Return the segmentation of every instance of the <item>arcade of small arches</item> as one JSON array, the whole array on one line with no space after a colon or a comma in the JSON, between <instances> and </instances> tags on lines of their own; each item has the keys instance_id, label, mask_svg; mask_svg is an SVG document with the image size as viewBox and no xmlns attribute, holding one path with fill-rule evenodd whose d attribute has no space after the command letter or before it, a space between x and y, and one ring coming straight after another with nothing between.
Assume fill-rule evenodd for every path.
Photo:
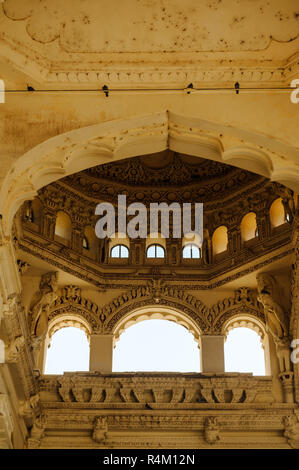
<instances>
[{"instance_id":1,"label":"arcade of small arches","mask_svg":"<svg viewBox=\"0 0 299 470\"><path fill-rule=\"evenodd\" d=\"M42 214L49 212L38 198L25 204L23 210L23 220L26 228L43 234L47 233L57 242L99 262L112 263L119 260L131 263L139 257L139 245L132 248L129 237L123 234L116 233L110 239L103 241L98 239L92 226L79 226L77 221L72 220L72 214L59 210L53 215L52 222L54 228L45 227L48 221L47 216ZM266 212L259 218L255 212L251 211L242 216L239 223L236 227L240 237L239 245L240 249L250 245L261 238L266 238L260 233L265 231L264 224L267 217L268 237L277 234L280 227L289 227L292 223L294 215L294 205L289 205L290 199L278 197L272 201ZM182 264L187 260L202 260L203 239L195 243L189 240L192 234L183 237L180 242L173 238L172 242L176 241L175 252L173 245L171 254L166 252L170 245L161 234L150 234L146 237L144 249L144 259L146 263L153 259L158 259L175 264L178 258ZM236 242L232 238L236 235L225 225L220 225L214 228L209 239L205 239L205 249L209 245L208 254L203 259L210 263L220 261L231 245Z\"/></svg>"},{"instance_id":2,"label":"arcade of small arches","mask_svg":"<svg viewBox=\"0 0 299 470\"><path fill-rule=\"evenodd\" d=\"M86 370L101 370L107 372L113 372L113 352L123 333L132 326L144 321L157 320L162 320L166 323L173 322L189 331L198 348L201 360L200 364L201 372L225 372L225 355L224 346L230 331L244 328L252 330L260 340L260 344L264 351L264 359L265 373L271 376L271 369L268 336L266 332L264 321L261 317L257 304L252 303L251 308L244 309L244 303L239 304L240 312L233 310L229 316L225 310L222 314L224 318L220 331L211 331L208 335L201 331L198 323L185 312L182 305L181 308L159 305L149 305L138 308L131 306L129 312L120 317L117 314L117 321L110 332L106 327L99 334L99 328L94 326L80 304L88 304L99 316L99 309L86 299L81 298L80 290L77 288L77 299L68 297L68 292L76 288L73 286L66 286L62 296L55 304L50 313L47 335L44 341L44 353L40 362L43 372L46 373L47 354L55 333L65 328L77 328L83 331L89 344L89 364ZM84 338L81 335L81 342L73 344L73 348L77 349L83 346ZM171 337L165 337L165 351L171 342ZM253 351L247 350L247 354L253 354ZM49 351L56 356L53 348ZM76 370L74 363L71 370ZM190 347L193 342L190 336ZM246 309L248 313L240 313ZM65 354L71 354L66 349ZM154 347L155 338L152 338Z\"/></svg>"}]
</instances>

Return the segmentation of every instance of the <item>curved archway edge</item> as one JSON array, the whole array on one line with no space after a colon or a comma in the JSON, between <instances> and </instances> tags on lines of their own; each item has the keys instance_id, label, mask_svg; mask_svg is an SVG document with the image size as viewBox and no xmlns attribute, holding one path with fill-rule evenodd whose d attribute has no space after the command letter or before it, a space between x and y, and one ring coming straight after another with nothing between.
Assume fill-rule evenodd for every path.
<instances>
[{"instance_id":1,"label":"curved archway edge","mask_svg":"<svg viewBox=\"0 0 299 470\"><path fill-rule=\"evenodd\" d=\"M299 166L294 162L298 155L296 149L267 136L196 118L181 116L166 111L145 116L132 117L122 120L114 120L78 129L53 137L38 145L16 160L3 181L0 194L0 212L2 219L3 235L9 237L15 213L25 200L33 199L40 188L67 175L101 164L135 156L159 152L168 148L175 151L228 164L251 171L279 182L299 193Z\"/></svg>"}]
</instances>

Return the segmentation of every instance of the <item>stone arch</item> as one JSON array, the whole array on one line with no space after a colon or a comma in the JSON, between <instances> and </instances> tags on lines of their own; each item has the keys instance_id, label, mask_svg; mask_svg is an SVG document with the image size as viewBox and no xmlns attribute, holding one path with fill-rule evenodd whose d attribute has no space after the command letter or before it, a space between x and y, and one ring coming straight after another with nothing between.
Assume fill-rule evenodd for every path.
<instances>
[{"instance_id":1,"label":"stone arch","mask_svg":"<svg viewBox=\"0 0 299 470\"><path fill-rule=\"evenodd\" d=\"M104 329L109 332L114 332L117 324L133 310L155 306L156 309L162 307L166 308L168 307L178 311L187 318L194 323L201 332L209 330L208 309L200 300L180 289L169 287L161 287L160 285L152 286L139 286L115 298L101 309L101 316L104 322Z\"/></svg>"},{"instance_id":2,"label":"stone arch","mask_svg":"<svg viewBox=\"0 0 299 470\"><path fill-rule=\"evenodd\" d=\"M241 287L235 291L234 296L224 299L213 305L210 309L212 331L222 335L226 326L233 319L241 316L255 319L259 325L265 326L265 320L263 308L257 300L255 292L247 287Z\"/></svg>"},{"instance_id":3,"label":"stone arch","mask_svg":"<svg viewBox=\"0 0 299 470\"><path fill-rule=\"evenodd\" d=\"M86 335L88 341L90 341L91 327L82 314L75 313L69 312L71 313L60 313L59 315L55 315L49 323L48 328L48 341L50 342L54 334L61 329L67 327L75 327L81 329Z\"/></svg>"},{"instance_id":4,"label":"stone arch","mask_svg":"<svg viewBox=\"0 0 299 470\"><path fill-rule=\"evenodd\" d=\"M122 309L119 318L114 325L113 330L115 341L117 341L124 330L132 325L144 320L157 319L162 319L172 321L186 328L189 332L193 334L195 340L199 345L201 331L198 325L189 315L188 312L179 309L177 305L169 303L167 305L150 303L142 306L140 302L136 302L128 309Z\"/></svg>"},{"instance_id":5,"label":"stone arch","mask_svg":"<svg viewBox=\"0 0 299 470\"><path fill-rule=\"evenodd\" d=\"M222 328L222 333L226 336L228 332L235 328L242 327L248 328L253 330L259 335L262 342L263 342L266 332L265 326L260 319L250 313L236 313L223 323Z\"/></svg>"},{"instance_id":6,"label":"stone arch","mask_svg":"<svg viewBox=\"0 0 299 470\"><path fill-rule=\"evenodd\" d=\"M33 199L40 188L65 176L90 167L115 160L162 151L168 148L172 150L233 165L265 176L288 186L298 192L299 169L294 162L293 149L287 145L265 136L240 129L213 123L197 118L181 116L166 111L148 115L105 122L60 134L43 142L15 160L3 182L0 194L0 212L5 236L9 237L14 215L24 201ZM284 154L284 167L280 166L281 154Z\"/></svg>"},{"instance_id":7,"label":"stone arch","mask_svg":"<svg viewBox=\"0 0 299 470\"><path fill-rule=\"evenodd\" d=\"M50 309L48 317L49 326L48 331L49 335L52 327L56 330L51 333L53 334L58 329L60 322L64 323L64 326L74 326L70 323L75 322L81 323L79 327L85 331L88 337L93 333L102 329L103 321L102 323L100 310L96 304L90 300L82 296L81 295L81 290L76 286L65 286L62 290L62 295L57 298Z\"/></svg>"}]
</instances>

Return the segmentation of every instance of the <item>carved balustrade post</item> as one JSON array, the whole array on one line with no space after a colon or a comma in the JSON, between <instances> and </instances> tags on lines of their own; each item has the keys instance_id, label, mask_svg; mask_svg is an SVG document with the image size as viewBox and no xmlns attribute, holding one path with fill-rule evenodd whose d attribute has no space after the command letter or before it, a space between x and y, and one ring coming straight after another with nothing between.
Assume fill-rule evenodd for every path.
<instances>
[{"instance_id":1,"label":"carved balustrade post","mask_svg":"<svg viewBox=\"0 0 299 470\"><path fill-rule=\"evenodd\" d=\"M114 336L113 334L92 334L90 338L90 359L89 368L91 372L96 371L107 373L112 372L113 358Z\"/></svg>"},{"instance_id":2,"label":"carved balustrade post","mask_svg":"<svg viewBox=\"0 0 299 470\"><path fill-rule=\"evenodd\" d=\"M201 368L201 372L206 373L220 373L225 372L224 351L224 347L225 335L201 335L200 340L201 347L200 348L201 352L200 356Z\"/></svg>"}]
</instances>

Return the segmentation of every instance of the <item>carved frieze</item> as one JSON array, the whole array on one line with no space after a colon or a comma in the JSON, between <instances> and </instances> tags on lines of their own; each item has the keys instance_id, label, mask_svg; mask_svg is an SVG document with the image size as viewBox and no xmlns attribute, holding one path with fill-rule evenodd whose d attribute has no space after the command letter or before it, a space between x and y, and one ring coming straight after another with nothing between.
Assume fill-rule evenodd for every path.
<instances>
[{"instance_id":1,"label":"carved frieze","mask_svg":"<svg viewBox=\"0 0 299 470\"><path fill-rule=\"evenodd\" d=\"M159 377L143 373L138 375L134 374L116 374L110 375L85 374L79 374L65 375L61 377L42 378L40 382L40 393L46 392L52 396L55 403L59 397L62 402L75 406L79 403L91 406L123 406L136 408L141 406L154 408L162 405L174 409L178 406L182 408L188 408L203 403L242 403L263 402L269 403L274 401L272 394L272 377L254 377L249 374L204 375L198 374L191 377L185 377L178 374L171 376Z\"/></svg>"}]
</instances>

